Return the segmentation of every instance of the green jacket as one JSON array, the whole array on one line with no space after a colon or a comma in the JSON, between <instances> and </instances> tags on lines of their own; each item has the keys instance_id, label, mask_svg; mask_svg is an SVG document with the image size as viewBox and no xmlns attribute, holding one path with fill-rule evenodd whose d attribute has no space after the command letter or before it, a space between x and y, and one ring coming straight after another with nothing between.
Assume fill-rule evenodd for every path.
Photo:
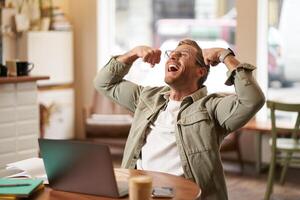
<instances>
[{"instance_id":1,"label":"green jacket","mask_svg":"<svg viewBox=\"0 0 300 200\"><path fill-rule=\"evenodd\" d=\"M265 99L263 94L260 88L252 76L252 71L255 67L248 64L240 64L236 70L228 72L228 78L226 85L235 84L236 94L228 95L214 93L207 96L207 91L205 85L200 89L191 95L183 99L177 119L177 123L175 136L184 172L186 178L196 182L202 190L201 199L217 199L219 200L228 199L227 191L219 151L221 142L225 136L244 125L263 106ZM150 122L154 120L159 112L165 108L168 100L163 97L170 92L169 86L159 87L144 87L123 79L128 72L131 66L119 62L113 57L98 73L94 81L95 88L119 104L134 112L133 122L131 128L127 141L123 157L122 167L127 168L135 168L137 159L138 159L146 136L146 130Z\"/></svg>"}]
</instances>

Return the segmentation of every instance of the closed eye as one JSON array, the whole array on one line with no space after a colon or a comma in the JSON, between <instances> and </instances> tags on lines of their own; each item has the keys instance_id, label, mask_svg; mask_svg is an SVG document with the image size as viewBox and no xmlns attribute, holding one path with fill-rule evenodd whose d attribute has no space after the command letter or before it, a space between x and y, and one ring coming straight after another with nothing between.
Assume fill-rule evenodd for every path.
<instances>
[{"instance_id":1,"label":"closed eye","mask_svg":"<svg viewBox=\"0 0 300 200\"><path fill-rule=\"evenodd\" d=\"M182 57L188 57L189 56L189 52L187 51L180 51Z\"/></svg>"}]
</instances>

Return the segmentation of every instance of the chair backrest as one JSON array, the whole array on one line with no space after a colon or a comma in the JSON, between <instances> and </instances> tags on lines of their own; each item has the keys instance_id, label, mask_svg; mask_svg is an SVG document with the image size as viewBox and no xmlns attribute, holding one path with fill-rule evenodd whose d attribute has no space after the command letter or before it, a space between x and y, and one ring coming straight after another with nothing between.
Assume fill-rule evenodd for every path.
<instances>
[{"instance_id":1,"label":"chair backrest","mask_svg":"<svg viewBox=\"0 0 300 200\"><path fill-rule=\"evenodd\" d=\"M296 139L297 138L297 134L299 134L300 114L300 104L295 104L285 103L267 100L267 106L270 110L271 117L272 131L272 135L274 136L281 132L288 132L292 133L292 138ZM281 127L277 126L278 118L276 118L276 111L283 111L288 112L297 113L297 116L296 121L294 126L286 127Z\"/></svg>"},{"instance_id":2,"label":"chair backrest","mask_svg":"<svg viewBox=\"0 0 300 200\"><path fill-rule=\"evenodd\" d=\"M91 109L91 112L94 114L133 114L130 111L120 106L116 103L111 100L100 93L96 91L95 91Z\"/></svg>"}]
</instances>

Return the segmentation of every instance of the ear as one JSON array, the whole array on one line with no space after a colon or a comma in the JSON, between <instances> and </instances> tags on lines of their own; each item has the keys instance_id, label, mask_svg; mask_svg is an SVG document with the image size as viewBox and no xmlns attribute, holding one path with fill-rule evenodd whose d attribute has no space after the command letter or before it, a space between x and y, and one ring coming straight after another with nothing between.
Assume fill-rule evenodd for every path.
<instances>
[{"instance_id":1,"label":"ear","mask_svg":"<svg viewBox=\"0 0 300 200\"><path fill-rule=\"evenodd\" d=\"M207 69L203 67L197 67L196 72L198 77L201 77L207 74Z\"/></svg>"}]
</instances>

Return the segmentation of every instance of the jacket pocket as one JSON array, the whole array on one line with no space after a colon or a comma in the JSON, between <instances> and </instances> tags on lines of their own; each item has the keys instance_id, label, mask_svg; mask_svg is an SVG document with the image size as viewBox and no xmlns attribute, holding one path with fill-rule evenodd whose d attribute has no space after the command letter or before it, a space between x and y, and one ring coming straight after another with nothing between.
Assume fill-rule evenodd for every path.
<instances>
[{"instance_id":1,"label":"jacket pocket","mask_svg":"<svg viewBox=\"0 0 300 200\"><path fill-rule=\"evenodd\" d=\"M205 111L197 111L181 118L178 123L180 126L181 133L183 140L185 149L188 154L192 154L205 151L212 149L213 143L215 139L215 134L213 134L213 126L209 117L208 113Z\"/></svg>"},{"instance_id":2,"label":"jacket pocket","mask_svg":"<svg viewBox=\"0 0 300 200\"><path fill-rule=\"evenodd\" d=\"M181 118L178 123L184 126L186 126L194 124L204 120L208 120L209 118L208 112L206 111L196 111Z\"/></svg>"}]
</instances>

